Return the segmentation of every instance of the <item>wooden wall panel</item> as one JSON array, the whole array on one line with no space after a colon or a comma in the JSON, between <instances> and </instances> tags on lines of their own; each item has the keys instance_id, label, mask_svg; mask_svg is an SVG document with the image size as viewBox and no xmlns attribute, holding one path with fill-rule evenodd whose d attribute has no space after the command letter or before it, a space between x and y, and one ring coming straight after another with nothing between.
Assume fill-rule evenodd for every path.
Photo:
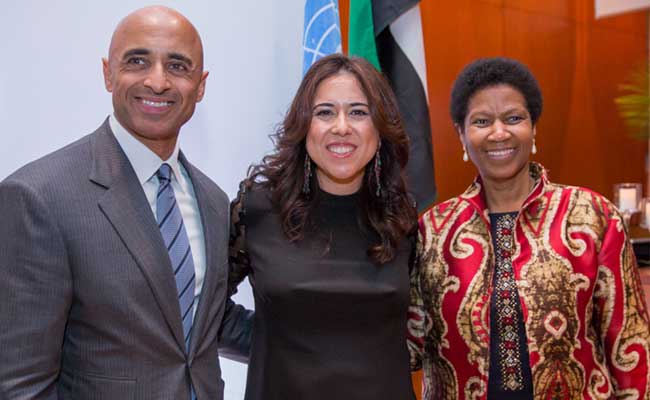
<instances>
[{"instance_id":1,"label":"wooden wall panel","mask_svg":"<svg viewBox=\"0 0 650 400\"><path fill-rule=\"evenodd\" d=\"M447 199L451 194L461 192L471 181L476 172L472 165L462 162L462 148L449 116L449 96L454 78L464 65L480 56L499 54L503 47L504 27L502 22L503 18L500 6L491 3L468 0L460 0L453 2L421 2L422 21L427 57L427 74L431 125L437 183L439 192L438 200ZM476 23L476 21L485 21L485 23Z\"/></svg>"},{"instance_id":2,"label":"wooden wall panel","mask_svg":"<svg viewBox=\"0 0 650 400\"><path fill-rule=\"evenodd\" d=\"M347 54L348 37L349 19L349 0L339 0L339 13L341 24L341 31L342 43L343 51Z\"/></svg>"},{"instance_id":3,"label":"wooden wall panel","mask_svg":"<svg viewBox=\"0 0 650 400\"><path fill-rule=\"evenodd\" d=\"M504 0L502 5L504 9L512 10L516 10L528 13L532 15L541 16L550 16L558 18L571 19L575 17L574 9L576 2L574 1L558 0L547 0L543 1L535 0Z\"/></svg>"},{"instance_id":4,"label":"wooden wall panel","mask_svg":"<svg viewBox=\"0 0 650 400\"><path fill-rule=\"evenodd\" d=\"M617 31L628 32L640 36L646 37L648 33L647 28L648 14L645 12L635 12L594 20L592 16L589 24L593 27L604 28L610 28ZM593 11L588 15L593 16Z\"/></svg>"},{"instance_id":5,"label":"wooden wall panel","mask_svg":"<svg viewBox=\"0 0 650 400\"><path fill-rule=\"evenodd\" d=\"M552 16L550 13L538 14L519 9L504 9L504 23L509 34L506 38L502 55L520 60L528 65L538 79L544 99L544 106L541 117L536 128L538 153L533 159L540 162L553 171L551 176L558 180L554 173L561 155L558 149L568 148L566 142L570 137L559 133L568 131L570 120L570 104L572 97L572 86L567 83L574 82L576 57L576 42L575 23L569 18Z\"/></svg>"},{"instance_id":6,"label":"wooden wall panel","mask_svg":"<svg viewBox=\"0 0 650 400\"><path fill-rule=\"evenodd\" d=\"M592 25L588 28L587 55L584 78L586 89L585 97L590 100L583 103L590 105L593 117L589 123L591 130L587 130L582 127L574 128L580 132L577 136L583 141L592 141L594 152L590 154L591 162L582 164L574 174L567 168L562 168L563 181L591 187L612 198L612 184L623 181L644 182L644 161L647 146L638 141L630 139L623 122L616 111L613 99L620 94L618 87L627 77L629 71L645 62L645 56L639 52L640 36L607 28L600 28ZM598 169L589 169L590 164L598 167Z\"/></svg>"}]
</instances>

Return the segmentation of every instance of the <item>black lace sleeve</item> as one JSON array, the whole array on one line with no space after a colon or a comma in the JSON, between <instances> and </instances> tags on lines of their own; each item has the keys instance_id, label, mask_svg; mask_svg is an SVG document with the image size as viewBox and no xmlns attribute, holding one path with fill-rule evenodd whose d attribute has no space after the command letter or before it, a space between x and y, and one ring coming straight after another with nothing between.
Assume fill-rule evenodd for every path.
<instances>
[{"instance_id":1,"label":"black lace sleeve","mask_svg":"<svg viewBox=\"0 0 650 400\"><path fill-rule=\"evenodd\" d=\"M409 270L409 274L414 268L418 268L420 262L419 255L417 249L417 239L418 232L419 231L415 230L407 236L410 249L410 254L408 264Z\"/></svg>"},{"instance_id":2,"label":"black lace sleeve","mask_svg":"<svg viewBox=\"0 0 650 400\"><path fill-rule=\"evenodd\" d=\"M409 259L409 272L410 272L419 265L419 255L417 251L418 237L418 223L416 222L411 232L407 233L407 238L410 246L411 252ZM417 210L417 203L414 197L409 193L408 195L412 205L415 210Z\"/></svg>"},{"instance_id":3,"label":"black lace sleeve","mask_svg":"<svg viewBox=\"0 0 650 400\"><path fill-rule=\"evenodd\" d=\"M236 198L231 202L230 209L229 260L228 293L230 297L237 292L237 287L248 275L250 271L250 263L246 247L246 227L244 223L245 215L245 203L246 193L250 186L246 180L240 183L239 190Z\"/></svg>"}]
</instances>

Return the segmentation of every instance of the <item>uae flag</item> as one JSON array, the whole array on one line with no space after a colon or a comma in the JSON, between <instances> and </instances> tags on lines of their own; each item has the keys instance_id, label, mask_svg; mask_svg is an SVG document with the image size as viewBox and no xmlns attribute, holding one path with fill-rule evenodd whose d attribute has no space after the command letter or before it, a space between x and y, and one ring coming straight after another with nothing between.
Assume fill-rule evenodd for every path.
<instances>
[{"instance_id":1,"label":"uae flag","mask_svg":"<svg viewBox=\"0 0 650 400\"><path fill-rule=\"evenodd\" d=\"M396 94L405 129L410 139L410 156L407 171L409 190L416 199L419 212L423 212L434 203L436 195L430 125L426 87L426 72L419 1L411 0L350 0L348 50L349 54L364 57L384 73Z\"/></svg>"}]
</instances>

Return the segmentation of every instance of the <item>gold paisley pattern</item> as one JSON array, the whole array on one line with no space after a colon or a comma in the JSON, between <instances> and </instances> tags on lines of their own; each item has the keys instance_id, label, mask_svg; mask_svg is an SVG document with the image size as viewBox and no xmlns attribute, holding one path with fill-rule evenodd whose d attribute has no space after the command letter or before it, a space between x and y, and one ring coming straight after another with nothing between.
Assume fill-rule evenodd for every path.
<instances>
[{"instance_id":1,"label":"gold paisley pattern","mask_svg":"<svg viewBox=\"0 0 650 400\"><path fill-rule=\"evenodd\" d=\"M615 287L614 276L610 270L604 266L600 265L598 269L598 275L594 291L594 300L603 303L598 306L593 316L597 323L591 324L595 327L600 327L600 332L593 332L598 335L594 337L594 341L599 340L604 340L604 334L608 331L610 326L614 308L615 296Z\"/></svg>"},{"instance_id":2,"label":"gold paisley pattern","mask_svg":"<svg viewBox=\"0 0 650 400\"><path fill-rule=\"evenodd\" d=\"M438 237L434 231L459 213L454 204L448 204L444 211L431 215L431 224L426 225L426 235L419 234L418 246L420 261L437 267L424 270L414 267L411 288L422 288L417 290L428 294L426 306L421 295L416 297L424 309L441 310L441 300L448 291L454 292L458 290L458 280L448 275L444 262L442 262L443 244L447 236L443 233L436 242L426 242L423 238ZM447 324L440 313L435 312L426 314L420 329L425 337L430 337L430 332L440 332L433 339L425 341L423 350L428 356L423 364L423 369L430 378L423 386L423 395L433 399L433 393L448 393L450 397L457 398L458 384L454 369L450 362L444 358L439 350L443 348L449 348L449 344L445 338L447 330ZM409 333L411 337L417 335L417 331ZM424 246L427 250L423 251Z\"/></svg>"},{"instance_id":3,"label":"gold paisley pattern","mask_svg":"<svg viewBox=\"0 0 650 400\"><path fill-rule=\"evenodd\" d=\"M567 214L567 223L562 225L562 240L567 249L571 251L573 255L579 257L583 255L587 247L587 242L579 237L586 235L589 237L595 247L596 252L599 252L602 244L598 232L602 232L607 223L603 209L595 201L593 194L585 191L574 191L571 196Z\"/></svg>"},{"instance_id":4,"label":"gold paisley pattern","mask_svg":"<svg viewBox=\"0 0 650 400\"><path fill-rule=\"evenodd\" d=\"M584 386L584 371L573 355L575 348L581 346L576 337L580 322L571 317L577 315L576 302L577 291L588 288L585 278L574 273L570 262L544 243L548 242L549 225L554 220L560 193L555 193L549 198L543 197L542 202L546 201L550 203L548 216L542 221L538 221L537 229L525 224L521 227L532 251L530 261L523 266L519 283L519 292L528 310L526 325L530 350L539 353L539 362L532 367L535 397L554 399L572 399L579 398Z\"/></svg>"},{"instance_id":5,"label":"gold paisley pattern","mask_svg":"<svg viewBox=\"0 0 650 400\"><path fill-rule=\"evenodd\" d=\"M602 399L617 398L650 400L650 324L635 260L619 212L604 198L590 190L550 183L541 165L531 163L530 174L536 182L515 223L512 263L522 308L528 343L535 399ZM420 322L409 326L409 347L412 351L414 367L422 366L425 380L423 399L486 399L489 364L489 306L494 258L481 182L479 177L465 193L426 212L420 219L419 267L414 268L411 315Z\"/></svg>"},{"instance_id":6,"label":"gold paisley pattern","mask_svg":"<svg viewBox=\"0 0 650 400\"><path fill-rule=\"evenodd\" d=\"M624 304L624 320L622 328L614 343L613 356L613 364L622 371L631 372L641 366L650 371L650 361L648 357L650 350L650 335L647 328L650 323L648 317L647 306L644 300L639 273L636 267L632 246L626 242L620 251L622 281L631 283L623 288ZM634 398L640 398L639 390L632 392L628 389L623 390L617 389L614 394L618 397L627 396L634 392ZM615 218L617 223L615 228L619 233L624 230L622 218L618 213ZM650 382L646 380L643 390L645 394L644 399L650 398ZM641 348L641 353L634 348ZM642 360L641 355L646 355Z\"/></svg>"},{"instance_id":7,"label":"gold paisley pattern","mask_svg":"<svg viewBox=\"0 0 650 400\"><path fill-rule=\"evenodd\" d=\"M474 276L472 280L458 312L456 323L459 328L460 333L469 349L467 358L470 363L478 365L478 369L481 375L487 376L489 347L489 324L487 317L489 306L489 298L488 289L492 271L488 266L487 258L489 254L485 251L480 262L481 267ZM453 237L451 248L462 248L464 243L470 243L483 249L490 245L487 241L489 237L479 218L472 218L465 228L458 230L459 234Z\"/></svg>"},{"instance_id":8,"label":"gold paisley pattern","mask_svg":"<svg viewBox=\"0 0 650 400\"><path fill-rule=\"evenodd\" d=\"M486 395L487 391L487 385L485 381L477 377L471 377L467 382L465 388L465 400L478 400L482 398Z\"/></svg>"}]
</instances>

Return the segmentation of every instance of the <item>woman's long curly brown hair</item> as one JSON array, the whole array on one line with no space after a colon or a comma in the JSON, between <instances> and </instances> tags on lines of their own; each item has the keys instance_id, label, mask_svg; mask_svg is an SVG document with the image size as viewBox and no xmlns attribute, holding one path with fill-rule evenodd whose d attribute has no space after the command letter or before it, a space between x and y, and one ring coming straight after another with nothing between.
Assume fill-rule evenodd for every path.
<instances>
[{"instance_id":1,"label":"woman's long curly brown hair","mask_svg":"<svg viewBox=\"0 0 650 400\"><path fill-rule=\"evenodd\" d=\"M395 96L387 81L373 66L363 59L335 54L323 58L314 63L304 77L284 119L272 137L275 145L275 152L264 157L260 164L252 166L247 181L249 185L259 185L271 191L271 200L280 213L283 230L290 242L301 240L314 202L313 197L303 193L302 189L305 177L304 164L306 153L306 138L312 119L314 98L319 85L325 80L340 73L349 73L355 76L368 100L371 119L379 134L381 145L379 150L381 165L381 195L376 195L377 187L373 170L374 158L366 165L364 179L359 192L363 218L369 227L376 232L380 239L368 249L368 255L375 262L382 264L394 259L400 241L415 229L417 217L415 207L406 190L405 169L409 154L409 141L402 124ZM312 179L312 194L315 189Z\"/></svg>"}]
</instances>

